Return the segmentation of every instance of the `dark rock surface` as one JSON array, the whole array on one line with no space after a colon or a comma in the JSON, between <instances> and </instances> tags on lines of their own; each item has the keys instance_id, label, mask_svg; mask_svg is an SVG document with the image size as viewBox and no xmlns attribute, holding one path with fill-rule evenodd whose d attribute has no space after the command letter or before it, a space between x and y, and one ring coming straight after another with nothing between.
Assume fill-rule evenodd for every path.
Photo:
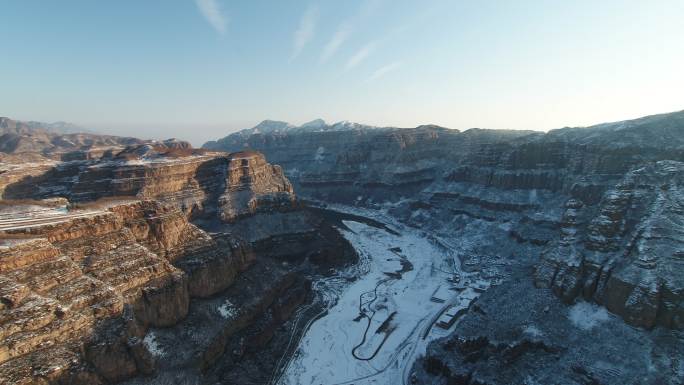
<instances>
[{"instance_id":1,"label":"dark rock surface","mask_svg":"<svg viewBox=\"0 0 684 385\"><path fill-rule=\"evenodd\" d=\"M501 285L490 289L479 298L451 335L430 345L425 358L414 366L414 377L419 384L464 384L495 385L518 384L680 384L684 374L684 353L681 349L684 338L682 333L660 328L650 331L633 328L598 306L583 301L569 307L559 301L549 289L535 289L529 278L531 266L514 269L512 278Z\"/></svg>"},{"instance_id":2,"label":"dark rock surface","mask_svg":"<svg viewBox=\"0 0 684 385\"><path fill-rule=\"evenodd\" d=\"M246 130L205 145L206 149L256 149L281 165L300 197L324 204L337 202L382 210L458 250L463 267L494 275L502 284L486 292L455 327L452 337L430 344L427 358L415 364L415 383L456 384L677 384L684 381L681 341L684 269L681 263L684 237L681 183L684 172L684 111L583 128L564 128L546 133L473 129L461 132L428 125L409 129L356 126L350 129L307 128L282 125L273 130ZM511 261L503 274L495 273L484 262Z\"/></svg>"},{"instance_id":3,"label":"dark rock surface","mask_svg":"<svg viewBox=\"0 0 684 385\"><path fill-rule=\"evenodd\" d=\"M440 217L442 212L495 222L509 222L511 236L522 242L532 242L542 245L551 242L536 273L536 284L553 288L567 302L581 296L601 303L633 324L649 327L658 324L681 329L682 274L679 262L683 239L680 182L684 170L679 162L684 161L684 111L583 128L565 128L545 133L473 129L463 132L425 125L413 129L358 127L344 130L283 127L271 131L246 130L206 144L207 148L229 150L251 148L262 152L281 165L302 197L327 202L335 201L373 206L391 202L407 203L413 215Z\"/></svg>"},{"instance_id":4,"label":"dark rock surface","mask_svg":"<svg viewBox=\"0 0 684 385\"><path fill-rule=\"evenodd\" d=\"M552 287L554 292L568 302L579 296L604 304L610 311L623 317L628 323L649 328L657 324L680 330L684 325L684 253L684 198L682 187L684 163L669 161L660 161L629 172L616 186L605 193L597 208L586 210L578 200L567 201L561 227L561 238L544 253L534 276L537 286Z\"/></svg>"}]
</instances>

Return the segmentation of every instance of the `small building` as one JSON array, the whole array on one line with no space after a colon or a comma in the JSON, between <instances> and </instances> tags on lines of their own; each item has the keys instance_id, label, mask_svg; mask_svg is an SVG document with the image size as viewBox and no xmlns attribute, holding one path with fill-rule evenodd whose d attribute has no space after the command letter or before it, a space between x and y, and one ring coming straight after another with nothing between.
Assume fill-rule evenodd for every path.
<instances>
[{"instance_id":1,"label":"small building","mask_svg":"<svg viewBox=\"0 0 684 385\"><path fill-rule=\"evenodd\" d=\"M459 294L457 303L448 307L437 320L436 325L441 328L448 329L462 316L467 312L473 302L479 295L477 292L471 289L472 290L466 290L460 294Z\"/></svg>"},{"instance_id":2,"label":"small building","mask_svg":"<svg viewBox=\"0 0 684 385\"><path fill-rule=\"evenodd\" d=\"M432 302L439 303L444 303L454 295L454 292L450 290L448 286L443 285L438 287L432 295L430 299Z\"/></svg>"},{"instance_id":3,"label":"small building","mask_svg":"<svg viewBox=\"0 0 684 385\"><path fill-rule=\"evenodd\" d=\"M437 322L437 326L444 329L449 329L468 309L468 305L458 304L449 307L440 317Z\"/></svg>"}]
</instances>

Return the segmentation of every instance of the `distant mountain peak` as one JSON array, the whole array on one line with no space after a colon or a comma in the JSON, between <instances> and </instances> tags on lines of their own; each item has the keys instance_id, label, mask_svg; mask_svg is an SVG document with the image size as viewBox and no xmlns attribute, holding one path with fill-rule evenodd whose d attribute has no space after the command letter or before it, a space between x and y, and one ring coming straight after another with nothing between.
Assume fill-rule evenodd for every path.
<instances>
[{"instance_id":1,"label":"distant mountain peak","mask_svg":"<svg viewBox=\"0 0 684 385\"><path fill-rule=\"evenodd\" d=\"M255 133L268 133L273 132L282 131L295 127L287 122L282 121L270 120L268 119L261 122L256 126L251 129Z\"/></svg>"},{"instance_id":2,"label":"distant mountain peak","mask_svg":"<svg viewBox=\"0 0 684 385\"><path fill-rule=\"evenodd\" d=\"M368 129L373 129L378 127L366 125L345 120L332 124L328 124L325 120L318 118L298 126L293 125L288 122L268 119L261 122L252 128L240 130L237 134L243 137L255 134L269 134L291 132L342 131Z\"/></svg>"},{"instance_id":3,"label":"distant mountain peak","mask_svg":"<svg viewBox=\"0 0 684 385\"><path fill-rule=\"evenodd\" d=\"M28 121L14 120L7 117L0 117L0 130L7 132L11 131L15 133L21 133L36 132L58 134L91 133L84 128L74 124L62 121L50 123L35 121Z\"/></svg>"},{"instance_id":4,"label":"distant mountain peak","mask_svg":"<svg viewBox=\"0 0 684 385\"><path fill-rule=\"evenodd\" d=\"M89 133L93 132L85 128L69 122L61 121L50 123L35 121L27 121L23 122L32 128L41 129L45 129L51 132L59 134Z\"/></svg>"},{"instance_id":5,"label":"distant mountain peak","mask_svg":"<svg viewBox=\"0 0 684 385\"><path fill-rule=\"evenodd\" d=\"M300 128L321 128L327 126L327 124L324 120L319 118L320 119L315 119L301 125Z\"/></svg>"}]
</instances>

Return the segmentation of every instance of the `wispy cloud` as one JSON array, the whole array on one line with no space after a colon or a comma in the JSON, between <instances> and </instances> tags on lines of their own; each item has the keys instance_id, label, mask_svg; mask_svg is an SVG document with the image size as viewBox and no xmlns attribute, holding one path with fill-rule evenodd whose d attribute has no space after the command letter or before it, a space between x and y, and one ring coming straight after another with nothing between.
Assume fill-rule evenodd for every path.
<instances>
[{"instance_id":1,"label":"wispy cloud","mask_svg":"<svg viewBox=\"0 0 684 385\"><path fill-rule=\"evenodd\" d=\"M325 46L321 56L321 62L326 62L329 58L335 54L340 47L348 38L352 31L352 25L348 22L343 22L338 28L335 33L330 40Z\"/></svg>"},{"instance_id":2,"label":"wispy cloud","mask_svg":"<svg viewBox=\"0 0 684 385\"><path fill-rule=\"evenodd\" d=\"M369 18L379 7L383 0L366 0L361 2L358 12L352 17L340 24L331 38L325 46L322 52L320 60L321 63L327 62L329 58L333 56L346 41L353 32L357 25Z\"/></svg>"},{"instance_id":3,"label":"wispy cloud","mask_svg":"<svg viewBox=\"0 0 684 385\"><path fill-rule=\"evenodd\" d=\"M303 14L298 27L294 34L293 49L291 60L295 59L302 51L305 46L314 36L316 25L318 19L319 13L318 7L314 5L310 5Z\"/></svg>"},{"instance_id":4,"label":"wispy cloud","mask_svg":"<svg viewBox=\"0 0 684 385\"><path fill-rule=\"evenodd\" d=\"M365 18L370 16L385 3L388 1L386 0L366 0L362 2L359 10L359 18Z\"/></svg>"},{"instance_id":5,"label":"wispy cloud","mask_svg":"<svg viewBox=\"0 0 684 385\"><path fill-rule=\"evenodd\" d=\"M379 47L384 45L388 41L394 39L399 35L405 32L410 28L414 28L427 20L439 10L437 5L441 4L441 2L432 5L408 21L403 21L394 28L386 32L360 48L348 59L345 68L348 71L359 65ZM367 0L363 5L359 13L362 17L368 17L374 13L386 0ZM381 68L371 75L368 81L377 79L400 66L400 62L395 62Z\"/></svg>"},{"instance_id":6,"label":"wispy cloud","mask_svg":"<svg viewBox=\"0 0 684 385\"><path fill-rule=\"evenodd\" d=\"M220 35L224 35L226 31L226 26L227 22L226 18L223 13L220 6L216 0L195 0L197 6L201 13L204 17L209 23Z\"/></svg>"},{"instance_id":7,"label":"wispy cloud","mask_svg":"<svg viewBox=\"0 0 684 385\"><path fill-rule=\"evenodd\" d=\"M349 70L355 67L367 58L376 48L377 42L373 41L368 43L362 47L352 55L346 64L346 69Z\"/></svg>"},{"instance_id":8,"label":"wispy cloud","mask_svg":"<svg viewBox=\"0 0 684 385\"><path fill-rule=\"evenodd\" d=\"M388 73L400 67L402 63L398 61L396 61L382 67L378 69L374 72L371 75L368 79L369 82L372 81L376 80L382 77Z\"/></svg>"}]
</instances>

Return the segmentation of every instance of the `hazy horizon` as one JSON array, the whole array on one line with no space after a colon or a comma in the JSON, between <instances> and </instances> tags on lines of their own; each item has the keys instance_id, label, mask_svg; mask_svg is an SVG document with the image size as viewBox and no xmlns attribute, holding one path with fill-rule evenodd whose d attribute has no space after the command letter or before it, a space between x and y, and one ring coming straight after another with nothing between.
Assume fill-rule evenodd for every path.
<instances>
[{"instance_id":1,"label":"hazy horizon","mask_svg":"<svg viewBox=\"0 0 684 385\"><path fill-rule=\"evenodd\" d=\"M48 3L30 0L3 4L4 22L0 27L0 35L9 59L0 63L4 91L0 97L1 114L17 120L65 121L109 134L155 138L178 137L198 144L271 119L299 124L319 117L329 122L345 120L380 126L414 127L423 123L464 130L470 128L549 130L566 126L584 126L683 109L684 91L684 45L684 3L679 1L637 2L625 1L550 3L540 1L472 3L437 0L421 2L379 0L263 2L232 3L220 0L200 0L98 3L72 0Z\"/></svg>"},{"instance_id":2,"label":"hazy horizon","mask_svg":"<svg viewBox=\"0 0 684 385\"><path fill-rule=\"evenodd\" d=\"M133 123L116 125L98 124L80 124L76 122L56 121L40 121L44 123L51 123L62 122L74 124L92 133L135 137L143 139L150 139L161 140L173 138L190 141L196 148L207 142L219 139L238 131L252 128L266 120L283 120L266 118L255 122L247 122L241 125L237 124L225 124L206 125L189 123L185 124L137 124ZM636 119L649 116L679 112L684 109L667 111L640 116L635 116L609 121L600 121L580 126L574 125L567 125L545 129L511 128L497 128L478 126L458 128L441 126L448 129L456 129L463 131L476 128L481 129L522 130L544 132L569 127L586 127L603 124ZM34 119L21 119L11 116L0 114L0 116L20 121L37 121ZM286 121L289 123L298 126L319 118L296 122ZM415 126L390 126L401 128L410 128L434 123L426 122ZM333 124L340 121L330 121L323 119L327 124ZM378 124L372 126L383 127L391 127L388 125ZM146 134L141 134L140 131L143 126ZM198 129L203 131L199 135L194 131ZM364 122L354 122L356 123L367 124Z\"/></svg>"}]
</instances>

